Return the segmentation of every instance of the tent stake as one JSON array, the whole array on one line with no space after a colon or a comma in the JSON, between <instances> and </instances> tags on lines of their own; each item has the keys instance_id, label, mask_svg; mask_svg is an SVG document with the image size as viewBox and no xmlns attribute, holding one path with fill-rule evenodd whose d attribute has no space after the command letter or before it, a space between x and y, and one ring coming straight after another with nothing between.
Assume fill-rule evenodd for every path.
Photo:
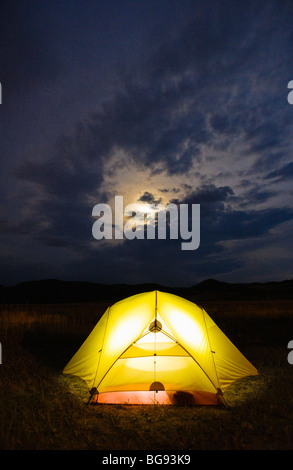
<instances>
[{"instance_id":1,"label":"tent stake","mask_svg":"<svg viewBox=\"0 0 293 470\"><path fill-rule=\"evenodd\" d=\"M230 408L230 407L224 397L223 394L222 390L219 387L217 390L217 395L219 398L221 402L225 407L228 411Z\"/></svg>"},{"instance_id":2,"label":"tent stake","mask_svg":"<svg viewBox=\"0 0 293 470\"><path fill-rule=\"evenodd\" d=\"M99 392L98 391L96 387L94 387L89 391L90 395L90 396L86 404L86 405L90 405L89 404L91 400L94 395L98 395Z\"/></svg>"}]
</instances>

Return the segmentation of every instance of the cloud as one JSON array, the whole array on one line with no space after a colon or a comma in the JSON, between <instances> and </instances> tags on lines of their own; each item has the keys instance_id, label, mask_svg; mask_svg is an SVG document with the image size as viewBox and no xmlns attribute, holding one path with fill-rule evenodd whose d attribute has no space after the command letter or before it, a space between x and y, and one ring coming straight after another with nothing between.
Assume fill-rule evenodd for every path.
<instances>
[{"instance_id":1,"label":"cloud","mask_svg":"<svg viewBox=\"0 0 293 470\"><path fill-rule=\"evenodd\" d=\"M219 187L211 184L209 185L204 185L188 195L182 202L189 204L201 204L201 217L203 226L209 234L213 234L214 242L232 238L239 239L249 237L259 236L268 231L272 228L292 218L293 212L292 208L272 208L252 210L253 209L241 210L237 207L233 208L231 203L235 201L234 192L229 186ZM265 200L271 196L272 192L262 191L257 191L252 193L250 203L253 202Z\"/></svg>"},{"instance_id":2,"label":"cloud","mask_svg":"<svg viewBox=\"0 0 293 470\"><path fill-rule=\"evenodd\" d=\"M98 157L96 162L89 162L89 152L87 146L90 142L85 142L83 147L81 134L78 132L73 138L65 137L59 139L55 147L55 153L52 157L40 162L36 161L28 161L24 163L15 171L15 175L22 180L35 184L42 188L51 197L64 199L70 201L83 199L89 194L99 188L103 179L102 169Z\"/></svg>"},{"instance_id":3,"label":"cloud","mask_svg":"<svg viewBox=\"0 0 293 470\"><path fill-rule=\"evenodd\" d=\"M156 199L156 197L151 193L147 191L138 199L138 201L145 202L149 204L155 204L153 205L159 204L162 202L162 198Z\"/></svg>"},{"instance_id":4,"label":"cloud","mask_svg":"<svg viewBox=\"0 0 293 470\"><path fill-rule=\"evenodd\" d=\"M282 168L275 170L271 172L265 176L265 179L277 179L278 181L283 180L289 180L293 178L293 162L290 162L282 167Z\"/></svg>"},{"instance_id":5,"label":"cloud","mask_svg":"<svg viewBox=\"0 0 293 470\"><path fill-rule=\"evenodd\" d=\"M92 74L97 80L96 87L90 93L93 112L81 113L77 104L70 119L77 122L64 136L57 127L55 144L40 135L45 151L40 152L33 133L24 143L20 134L17 167L13 173L14 193L6 210L2 208L1 229L7 245L9 236L19 235L22 240L32 240L41 260L48 260L47 253L58 252L60 273L71 275L76 265L77 275L98 276L101 269L109 281L121 278L122 267L127 270L129 280L158 278L172 280L191 277L225 273L244 269L245 260L240 251L251 241L264 239L268 247L271 233L292 218L289 196L284 197L282 183L292 178L292 109L287 102L287 83L291 76L292 23L293 9L291 2L225 2L225 8L218 2L198 2L183 6L176 24L176 10L166 8L164 17L152 24L152 32L142 20L139 38L144 38L143 51L136 45L130 48L135 28L132 16L120 18L124 25L133 25L131 40L119 26L116 42L113 24L119 25L119 14L115 12L110 36L103 32L107 47L94 35L95 23L91 23L89 36L85 35L86 27L74 14L62 22L59 16L55 21L60 30L55 39L52 19L46 30L47 40L37 23L38 9L25 11L14 2L4 29L5 40L2 53L9 58L4 76L11 77L11 89L21 87L20 77L24 76L22 85L32 90L55 79L62 96L73 96L79 79L70 79L70 72L79 69L78 78ZM108 201L118 189L138 201L156 204L163 201L201 205L201 247L190 256L180 250L180 243L173 240L114 243L107 246L94 242L91 233L92 219L90 214L95 203ZM93 57L105 57L106 63L105 99L101 100L99 69L100 62L91 69L88 65ZM73 24L83 32L81 43L72 43L74 35L68 31ZM237 240L241 249L227 251L227 243ZM123 62L117 66L116 77L111 67L118 58ZM17 221L11 217L12 207L18 207ZM70 50L70 56L63 56L64 63L62 68L61 52ZM49 102L42 112L54 113ZM69 49L71 44L76 44L76 55ZM28 118L34 126L27 100ZM65 88L60 76L68 78ZM82 19L88 18L89 14L83 10ZM62 48L54 51L55 44ZM128 42L124 47L121 38Z\"/></svg>"}]
</instances>

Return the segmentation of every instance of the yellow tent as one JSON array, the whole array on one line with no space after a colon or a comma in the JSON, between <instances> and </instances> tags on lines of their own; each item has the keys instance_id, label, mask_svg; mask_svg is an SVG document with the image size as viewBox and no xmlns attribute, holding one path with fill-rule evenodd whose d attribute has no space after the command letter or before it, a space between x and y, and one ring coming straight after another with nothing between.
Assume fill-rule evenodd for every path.
<instances>
[{"instance_id":1,"label":"yellow tent","mask_svg":"<svg viewBox=\"0 0 293 470\"><path fill-rule=\"evenodd\" d=\"M223 393L229 385L240 378L258 373L255 368L231 342L203 309L195 304L175 295L156 291L134 295L116 303L108 308L80 348L66 366L63 373L81 377L88 385L93 402L110 403L148 404L154 403L167 404L185 403L190 404L218 404L224 402Z\"/></svg>"}]
</instances>

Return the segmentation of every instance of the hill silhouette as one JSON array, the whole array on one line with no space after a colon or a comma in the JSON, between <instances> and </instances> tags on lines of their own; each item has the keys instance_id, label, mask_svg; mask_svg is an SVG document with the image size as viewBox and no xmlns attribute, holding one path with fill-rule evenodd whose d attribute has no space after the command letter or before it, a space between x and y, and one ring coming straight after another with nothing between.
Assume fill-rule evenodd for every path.
<instances>
[{"instance_id":1,"label":"hill silhouette","mask_svg":"<svg viewBox=\"0 0 293 470\"><path fill-rule=\"evenodd\" d=\"M208 279L193 286L187 287L169 287L156 284L139 284L135 285L121 284L116 284L112 285L88 282L77 282L65 281L54 279L38 280L25 282L12 286L0 286L0 303L9 303L22 304L27 303L94 302L107 300L112 303L116 301L141 292L156 290L172 293L187 298L195 298L199 301L218 300L265 300L282 299L286 300L293 299L293 280L286 280L278 282L256 283L232 283L224 282L213 279Z\"/></svg>"}]
</instances>

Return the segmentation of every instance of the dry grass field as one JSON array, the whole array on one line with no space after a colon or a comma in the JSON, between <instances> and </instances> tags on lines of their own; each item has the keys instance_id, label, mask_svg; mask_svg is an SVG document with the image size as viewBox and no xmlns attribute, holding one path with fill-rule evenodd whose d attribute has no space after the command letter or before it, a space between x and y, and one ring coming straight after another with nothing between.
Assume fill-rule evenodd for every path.
<instances>
[{"instance_id":1,"label":"dry grass field","mask_svg":"<svg viewBox=\"0 0 293 470\"><path fill-rule=\"evenodd\" d=\"M231 386L224 395L231 409L218 407L97 405L86 405L89 394L82 380L62 375L62 369L90 332L107 306L105 303L83 304L0 305L0 340L2 347L2 363L0 367L0 450L161 450L169 451L216 450L293 450L293 365L288 364L288 343L293 337L293 301L253 302L223 302L202 304L218 325L259 371L259 376L242 379Z\"/></svg>"}]
</instances>

